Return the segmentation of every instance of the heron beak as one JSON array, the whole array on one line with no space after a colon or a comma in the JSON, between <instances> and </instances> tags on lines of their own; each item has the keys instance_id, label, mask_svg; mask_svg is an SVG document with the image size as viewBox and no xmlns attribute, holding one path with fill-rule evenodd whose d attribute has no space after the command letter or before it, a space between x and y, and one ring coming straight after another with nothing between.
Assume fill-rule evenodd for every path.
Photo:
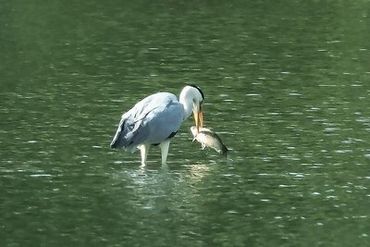
<instances>
[{"instance_id":1,"label":"heron beak","mask_svg":"<svg viewBox=\"0 0 370 247\"><path fill-rule=\"evenodd\" d=\"M196 124L197 131L199 134L199 128L203 127L203 112L201 111L197 112L194 112L195 126Z\"/></svg>"}]
</instances>

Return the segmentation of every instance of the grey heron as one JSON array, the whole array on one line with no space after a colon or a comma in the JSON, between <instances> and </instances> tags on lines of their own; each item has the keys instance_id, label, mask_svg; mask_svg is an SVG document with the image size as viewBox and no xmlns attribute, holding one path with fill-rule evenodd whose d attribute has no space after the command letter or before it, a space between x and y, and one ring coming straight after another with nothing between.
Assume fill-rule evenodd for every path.
<instances>
[{"instance_id":1,"label":"grey heron","mask_svg":"<svg viewBox=\"0 0 370 247\"><path fill-rule=\"evenodd\" d=\"M129 151L134 152L137 148L140 149L141 159L141 164L145 167L146 160L151 145L159 145L161 150L162 165L166 164L169 147L171 138L176 134L184 120L186 120L193 112L196 128L203 127L203 119L202 106L204 99L204 94L198 86L194 85L186 85L182 90L178 99L174 94L166 92L159 92L148 96L137 103L128 111L123 114L120 121L116 132L110 145L113 148L123 148Z\"/></svg>"}]
</instances>

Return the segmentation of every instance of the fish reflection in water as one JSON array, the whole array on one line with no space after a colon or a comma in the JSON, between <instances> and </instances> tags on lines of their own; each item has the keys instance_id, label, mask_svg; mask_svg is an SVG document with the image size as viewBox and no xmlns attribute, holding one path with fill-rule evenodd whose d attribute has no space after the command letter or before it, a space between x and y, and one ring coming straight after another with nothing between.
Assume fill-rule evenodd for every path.
<instances>
[{"instance_id":1,"label":"fish reflection in water","mask_svg":"<svg viewBox=\"0 0 370 247\"><path fill-rule=\"evenodd\" d=\"M228 151L227 147L224 144L219 136L214 132L207 128L203 128L203 127L199 128L199 132L196 126L192 126L190 129L194 138L193 141L196 140L202 145L202 149L209 147L213 149L220 154L226 156Z\"/></svg>"}]
</instances>

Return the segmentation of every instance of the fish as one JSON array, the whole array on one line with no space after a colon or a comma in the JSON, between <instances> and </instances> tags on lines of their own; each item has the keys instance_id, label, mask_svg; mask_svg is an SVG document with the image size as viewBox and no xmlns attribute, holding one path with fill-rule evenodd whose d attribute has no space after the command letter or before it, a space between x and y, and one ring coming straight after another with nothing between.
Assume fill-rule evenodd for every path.
<instances>
[{"instance_id":1,"label":"fish","mask_svg":"<svg viewBox=\"0 0 370 247\"><path fill-rule=\"evenodd\" d=\"M204 149L207 147L209 147L213 149L220 154L226 156L228 151L227 147L224 144L221 139L216 133L211 130L207 128L201 127L199 129L199 133L196 126L192 126L190 129L193 136L193 141L197 141L202 145L202 149Z\"/></svg>"}]
</instances>

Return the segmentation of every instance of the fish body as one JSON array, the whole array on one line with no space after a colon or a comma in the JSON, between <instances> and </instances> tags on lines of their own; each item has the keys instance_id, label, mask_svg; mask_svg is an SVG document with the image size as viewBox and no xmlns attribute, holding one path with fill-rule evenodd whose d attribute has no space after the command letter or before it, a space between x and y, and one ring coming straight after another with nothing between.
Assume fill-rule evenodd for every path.
<instances>
[{"instance_id":1,"label":"fish body","mask_svg":"<svg viewBox=\"0 0 370 247\"><path fill-rule=\"evenodd\" d=\"M228 150L226 146L223 143L220 137L214 132L207 128L202 128L204 127L199 128L199 133L198 131L196 127L197 126L192 126L190 129L194 138L193 141L196 140L202 145L202 149L206 148L204 147L209 147L213 149L219 153L219 154L226 155Z\"/></svg>"}]
</instances>

